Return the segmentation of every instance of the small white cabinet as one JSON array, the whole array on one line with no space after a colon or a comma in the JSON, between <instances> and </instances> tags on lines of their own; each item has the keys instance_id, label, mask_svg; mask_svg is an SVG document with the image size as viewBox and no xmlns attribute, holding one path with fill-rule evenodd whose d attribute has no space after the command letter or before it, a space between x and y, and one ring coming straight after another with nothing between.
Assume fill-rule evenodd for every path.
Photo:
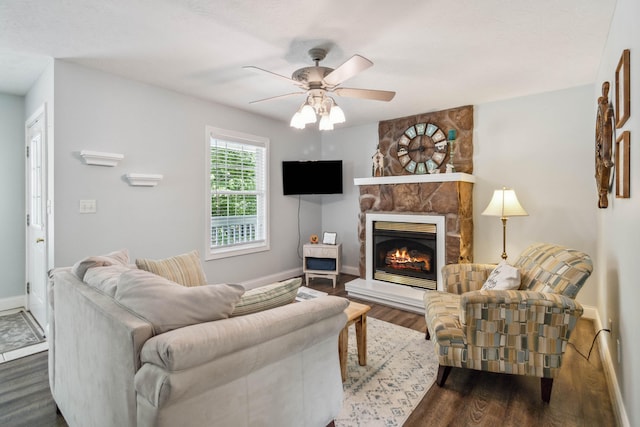
<instances>
[{"instance_id":1,"label":"small white cabinet","mask_svg":"<svg viewBox=\"0 0 640 427\"><path fill-rule=\"evenodd\" d=\"M306 286L309 284L309 279L316 277L321 278L328 278L332 280L333 286L335 288L337 279L341 268L341 244L332 245L322 244L309 244L303 245L303 273L305 274Z\"/></svg>"}]
</instances>

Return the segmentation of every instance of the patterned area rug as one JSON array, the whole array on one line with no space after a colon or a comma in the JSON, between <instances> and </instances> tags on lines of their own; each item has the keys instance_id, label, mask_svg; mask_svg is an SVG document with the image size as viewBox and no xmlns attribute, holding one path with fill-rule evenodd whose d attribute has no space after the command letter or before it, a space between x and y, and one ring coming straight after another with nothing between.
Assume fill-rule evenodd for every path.
<instances>
[{"instance_id":1,"label":"patterned area rug","mask_svg":"<svg viewBox=\"0 0 640 427\"><path fill-rule=\"evenodd\" d=\"M423 333L372 318L367 318L367 366L359 366L357 358L355 327L351 326L349 332L349 343L347 369L347 378L344 384L345 399L341 413L335 420L336 427L353 427L402 426L406 420L430 388L435 383L438 365L432 342L426 340Z\"/></svg>"},{"instance_id":2,"label":"patterned area rug","mask_svg":"<svg viewBox=\"0 0 640 427\"><path fill-rule=\"evenodd\" d=\"M21 311L16 313L0 316L0 354L3 353L39 343L45 341L42 332L36 323L28 313Z\"/></svg>"}]
</instances>

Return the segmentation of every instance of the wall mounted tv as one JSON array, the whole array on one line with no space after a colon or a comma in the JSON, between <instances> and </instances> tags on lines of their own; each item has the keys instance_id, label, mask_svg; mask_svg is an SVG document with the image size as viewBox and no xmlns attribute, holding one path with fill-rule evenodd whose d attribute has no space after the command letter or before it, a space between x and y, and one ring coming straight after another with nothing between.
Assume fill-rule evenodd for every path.
<instances>
[{"instance_id":1,"label":"wall mounted tv","mask_svg":"<svg viewBox=\"0 0 640 427\"><path fill-rule=\"evenodd\" d=\"M316 161L282 161L283 195L340 194L343 192L342 173L342 160L320 160Z\"/></svg>"}]
</instances>

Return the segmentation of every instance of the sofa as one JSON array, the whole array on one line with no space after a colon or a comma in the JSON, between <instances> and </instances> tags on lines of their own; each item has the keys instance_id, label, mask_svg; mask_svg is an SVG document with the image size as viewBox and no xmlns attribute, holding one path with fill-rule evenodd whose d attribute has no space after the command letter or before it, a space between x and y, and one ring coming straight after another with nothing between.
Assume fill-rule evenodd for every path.
<instances>
[{"instance_id":1,"label":"sofa","mask_svg":"<svg viewBox=\"0 0 640 427\"><path fill-rule=\"evenodd\" d=\"M558 245L545 243L534 243L525 249L512 266L505 262L498 264L454 264L443 266L442 273L445 291L427 291L424 296L427 339L432 339L440 365L436 381L439 386L443 386L452 367L472 369L500 373L541 377L541 399L549 403L554 378L559 374L563 357L570 335L583 313L583 308L575 297L590 275L593 267L590 257L583 252Z\"/></svg>"},{"instance_id":2,"label":"sofa","mask_svg":"<svg viewBox=\"0 0 640 427\"><path fill-rule=\"evenodd\" d=\"M49 282L49 377L52 394L60 411L70 426L325 426L333 423L342 406L343 392L338 354L338 335L346 323L347 299L329 296L291 304L294 293L289 288L286 293L293 296L283 303L283 283L294 289L299 278L263 287L279 301L271 307L258 297L262 289L246 290L238 285L197 283L204 280L203 274L180 273L175 277L196 283L180 283L139 267L145 262L130 263L127 250L100 256L88 257L69 267L53 269ZM174 262L176 272L183 266Z\"/></svg>"}]
</instances>

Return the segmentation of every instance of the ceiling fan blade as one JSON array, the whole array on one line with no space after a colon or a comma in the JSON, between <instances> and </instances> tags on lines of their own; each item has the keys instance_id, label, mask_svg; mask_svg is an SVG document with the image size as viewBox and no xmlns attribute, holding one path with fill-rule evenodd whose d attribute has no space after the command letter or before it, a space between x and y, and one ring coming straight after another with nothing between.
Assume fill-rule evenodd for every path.
<instances>
[{"instance_id":1,"label":"ceiling fan blade","mask_svg":"<svg viewBox=\"0 0 640 427\"><path fill-rule=\"evenodd\" d=\"M333 92L340 96L356 98L376 100L383 101L387 102L392 100L396 93L392 91L375 90L367 89L345 88L336 88Z\"/></svg>"},{"instance_id":2,"label":"ceiling fan blade","mask_svg":"<svg viewBox=\"0 0 640 427\"><path fill-rule=\"evenodd\" d=\"M356 54L324 77L324 81L328 86L333 87L338 85L373 65L371 61L361 56Z\"/></svg>"},{"instance_id":3,"label":"ceiling fan blade","mask_svg":"<svg viewBox=\"0 0 640 427\"><path fill-rule=\"evenodd\" d=\"M307 92L295 92L291 93L280 95L275 96L262 99L249 102L251 103L249 104L260 103L258 102L268 101L291 96L304 94Z\"/></svg>"},{"instance_id":4,"label":"ceiling fan blade","mask_svg":"<svg viewBox=\"0 0 640 427\"><path fill-rule=\"evenodd\" d=\"M297 86L302 88L307 89L306 85L302 82L294 80L290 78L270 71L254 66L243 66L242 68L255 70L261 72L266 73L284 80Z\"/></svg>"}]
</instances>

